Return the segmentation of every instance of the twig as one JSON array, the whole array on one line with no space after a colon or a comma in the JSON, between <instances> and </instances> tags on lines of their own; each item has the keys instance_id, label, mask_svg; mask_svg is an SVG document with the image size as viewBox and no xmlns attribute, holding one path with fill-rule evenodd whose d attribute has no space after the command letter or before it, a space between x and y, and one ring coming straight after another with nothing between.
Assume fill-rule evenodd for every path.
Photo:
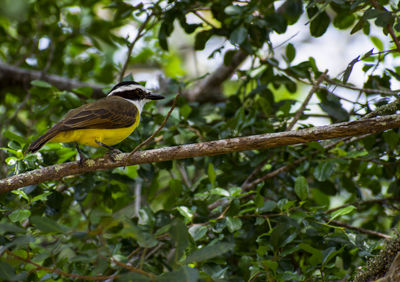
<instances>
[{"instance_id":1,"label":"twig","mask_svg":"<svg viewBox=\"0 0 400 282\"><path fill-rule=\"evenodd\" d=\"M138 30L137 34L133 41L129 44L128 49L127 57L125 61L122 69L120 74L119 81L120 83L123 79L132 53L134 47L137 42L144 34L144 32L142 35L142 32L150 20L153 15L153 13L152 13L148 15L145 20L141 25Z\"/></svg>"},{"instance_id":2,"label":"twig","mask_svg":"<svg viewBox=\"0 0 400 282\"><path fill-rule=\"evenodd\" d=\"M192 184L184 167L178 163L177 166L178 169L186 186L188 187L192 187Z\"/></svg>"},{"instance_id":3,"label":"twig","mask_svg":"<svg viewBox=\"0 0 400 282\"><path fill-rule=\"evenodd\" d=\"M43 79L47 74L48 70L50 67L53 61L54 57L55 49L55 45L53 40L51 40L51 43L49 49L49 55L46 64L41 73L41 79Z\"/></svg>"},{"instance_id":4,"label":"twig","mask_svg":"<svg viewBox=\"0 0 400 282\"><path fill-rule=\"evenodd\" d=\"M359 91L366 93L370 93L370 94L374 93L378 93L382 95L394 96L399 94L400 90L394 90L394 91L382 89L378 89L362 88L358 87L348 84L343 83L327 78L326 81L327 82L334 85L352 90Z\"/></svg>"},{"instance_id":5,"label":"twig","mask_svg":"<svg viewBox=\"0 0 400 282\"><path fill-rule=\"evenodd\" d=\"M201 15L196 11L198 10L192 10L189 12L191 12L196 16L199 18L205 23L211 27L215 29L217 29L217 27L215 26Z\"/></svg>"},{"instance_id":6,"label":"twig","mask_svg":"<svg viewBox=\"0 0 400 282\"><path fill-rule=\"evenodd\" d=\"M138 273L146 276L151 278L155 278L155 275L152 274L144 271L140 269L134 267L128 264L123 263L113 258L112 257L112 262L130 271L131 272Z\"/></svg>"},{"instance_id":7,"label":"twig","mask_svg":"<svg viewBox=\"0 0 400 282\"><path fill-rule=\"evenodd\" d=\"M135 216L138 217L139 217L139 213L141 202L141 195L142 183L139 181L138 180L135 186Z\"/></svg>"},{"instance_id":8,"label":"twig","mask_svg":"<svg viewBox=\"0 0 400 282\"><path fill-rule=\"evenodd\" d=\"M265 159L265 160L260 163L250 174L242 184L241 186L242 188L247 186L250 181L264 166L269 160L270 158L270 153Z\"/></svg>"},{"instance_id":9,"label":"twig","mask_svg":"<svg viewBox=\"0 0 400 282\"><path fill-rule=\"evenodd\" d=\"M347 229L358 231L358 232L374 236L380 237L386 239L392 239L392 236L386 234L371 230L359 227L356 227L346 223L341 222L336 220L324 219L325 221L338 226L343 227Z\"/></svg>"},{"instance_id":10,"label":"twig","mask_svg":"<svg viewBox=\"0 0 400 282\"><path fill-rule=\"evenodd\" d=\"M84 280L100 280L115 279L119 277L121 275L101 276L93 276L81 275L72 273L68 273L61 270L57 268L50 268L43 266L40 265L30 260L17 255L8 250L4 250L8 255L13 257L18 260L22 261L35 266L38 270L43 270L50 273L55 273L62 276L79 279Z\"/></svg>"},{"instance_id":11,"label":"twig","mask_svg":"<svg viewBox=\"0 0 400 282\"><path fill-rule=\"evenodd\" d=\"M165 125L170 116L176 105L177 100L181 93L178 93L173 101L173 103L171 107L164 120L158 129L149 137L141 143L134 148L132 152L129 153L128 157L130 157L135 153L141 148L152 140L161 130Z\"/></svg>"},{"instance_id":12,"label":"twig","mask_svg":"<svg viewBox=\"0 0 400 282\"><path fill-rule=\"evenodd\" d=\"M362 201L355 202L342 205L325 211L326 214L333 212L351 205L355 206L358 208L360 208L360 206L365 205L377 203L385 203L391 201L400 201L400 197L396 196L395 197L391 197L379 199L374 199Z\"/></svg>"},{"instance_id":13,"label":"twig","mask_svg":"<svg viewBox=\"0 0 400 282\"><path fill-rule=\"evenodd\" d=\"M319 89L319 85L327 78L327 74L328 70L324 70L326 71L320 75L309 92L298 111L296 113L293 119L289 125L288 126L287 130L289 131L293 128L296 123L300 118L308 104L313 94Z\"/></svg>"}]
</instances>

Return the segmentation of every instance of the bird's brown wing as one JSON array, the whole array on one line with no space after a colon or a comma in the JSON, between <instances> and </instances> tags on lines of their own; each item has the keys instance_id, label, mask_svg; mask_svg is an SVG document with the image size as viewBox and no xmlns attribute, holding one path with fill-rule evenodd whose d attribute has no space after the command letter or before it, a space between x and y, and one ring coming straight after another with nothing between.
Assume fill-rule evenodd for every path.
<instances>
[{"instance_id":1,"label":"bird's brown wing","mask_svg":"<svg viewBox=\"0 0 400 282\"><path fill-rule=\"evenodd\" d=\"M112 96L79 107L68 112L63 120L58 125L61 131L80 129L108 129L128 127L135 123L137 116L138 110L135 105L120 97Z\"/></svg>"}]
</instances>

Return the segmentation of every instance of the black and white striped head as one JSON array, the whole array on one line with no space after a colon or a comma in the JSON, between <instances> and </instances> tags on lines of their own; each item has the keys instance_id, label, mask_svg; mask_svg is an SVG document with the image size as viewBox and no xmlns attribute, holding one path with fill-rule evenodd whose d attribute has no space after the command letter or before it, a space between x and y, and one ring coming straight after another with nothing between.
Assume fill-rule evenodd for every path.
<instances>
[{"instance_id":1,"label":"black and white striped head","mask_svg":"<svg viewBox=\"0 0 400 282\"><path fill-rule=\"evenodd\" d=\"M152 93L143 86L136 82L132 81L124 81L115 85L110 91L107 96L118 96L123 98L135 104L139 109L141 111L145 103L153 100L157 100L164 99L164 97L160 95Z\"/></svg>"}]
</instances>

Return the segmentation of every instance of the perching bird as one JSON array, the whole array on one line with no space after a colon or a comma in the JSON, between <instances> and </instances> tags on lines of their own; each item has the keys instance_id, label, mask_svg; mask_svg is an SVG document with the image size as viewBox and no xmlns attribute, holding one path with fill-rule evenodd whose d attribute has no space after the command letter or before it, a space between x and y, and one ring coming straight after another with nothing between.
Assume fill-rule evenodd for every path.
<instances>
[{"instance_id":1,"label":"perching bird","mask_svg":"<svg viewBox=\"0 0 400 282\"><path fill-rule=\"evenodd\" d=\"M144 87L136 82L132 81L124 81L114 86L106 97L94 102L83 105L75 109L70 110L61 121L56 124L43 135L29 145L27 153L38 151L42 146L48 142L55 142L66 143L73 142L94 147L98 147L102 146L107 148L113 150L111 146L119 143L128 137L137 127L139 123L142 110L145 103L152 100L159 100L165 98L157 94L153 94ZM82 161L83 157L77 144L77 148Z\"/></svg>"}]
</instances>

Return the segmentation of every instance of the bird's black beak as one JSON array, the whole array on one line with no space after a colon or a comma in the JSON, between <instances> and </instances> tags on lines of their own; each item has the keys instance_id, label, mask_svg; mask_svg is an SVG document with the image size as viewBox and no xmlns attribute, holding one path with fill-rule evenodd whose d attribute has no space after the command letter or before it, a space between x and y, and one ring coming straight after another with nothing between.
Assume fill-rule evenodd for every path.
<instances>
[{"instance_id":1,"label":"bird's black beak","mask_svg":"<svg viewBox=\"0 0 400 282\"><path fill-rule=\"evenodd\" d=\"M149 93L148 93L146 97L146 99L155 100L160 100L166 98L163 96L157 94Z\"/></svg>"}]
</instances>

